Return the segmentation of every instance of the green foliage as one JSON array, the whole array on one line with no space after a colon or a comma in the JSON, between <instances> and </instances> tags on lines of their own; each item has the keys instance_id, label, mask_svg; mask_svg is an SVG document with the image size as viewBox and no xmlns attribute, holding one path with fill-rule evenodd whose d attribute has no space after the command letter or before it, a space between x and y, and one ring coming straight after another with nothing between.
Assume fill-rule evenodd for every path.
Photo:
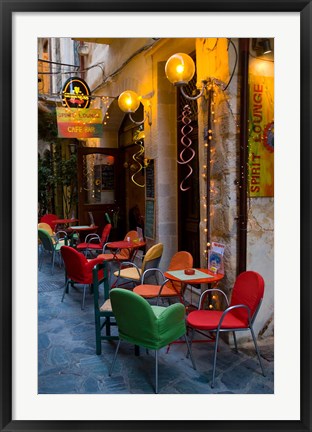
<instances>
[{"instance_id":1,"label":"green foliage","mask_svg":"<svg viewBox=\"0 0 312 432\"><path fill-rule=\"evenodd\" d=\"M48 150L45 151L43 158L38 157L38 198L40 207L39 212L41 214L55 212L53 199L55 193L61 193L63 204L63 213L66 218L71 216L71 212L75 209L78 200L77 185L77 154L72 154L66 159L62 152L61 144L55 144L53 154Z\"/></svg>"},{"instance_id":2,"label":"green foliage","mask_svg":"<svg viewBox=\"0 0 312 432\"><path fill-rule=\"evenodd\" d=\"M39 111L38 116L38 138L44 141L49 142L54 142L58 135L57 125L56 114L55 110L54 110L50 112L45 112Z\"/></svg>"}]
</instances>

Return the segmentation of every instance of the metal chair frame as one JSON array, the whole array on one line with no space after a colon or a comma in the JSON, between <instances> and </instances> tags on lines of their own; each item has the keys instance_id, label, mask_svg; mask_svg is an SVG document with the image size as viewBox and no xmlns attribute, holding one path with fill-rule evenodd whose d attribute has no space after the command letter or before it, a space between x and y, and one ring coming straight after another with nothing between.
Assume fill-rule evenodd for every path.
<instances>
[{"instance_id":1,"label":"metal chair frame","mask_svg":"<svg viewBox=\"0 0 312 432\"><path fill-rule=\"evenodd\" d=\"M111 366L109 370L109 376L111 376L114 368L115 364L121 341L122 340L129 343L131 338L136 339L137 345L144 347L148 349L152 347L148 345L152 342L149 342L131 333L131 329L127 329L127 335L130 339L128 340L124 335L120 335ZM154 344L154 347L152 348L155 352L155 393L158 394L158 351L166 345L168 344L160 342L157 349ZM190 346L185 330L184 329L184 333L178 333L181 335L179 337L183 337L187 345L188 353L190 356L193 368L196 370L191 351ZM145 300L141 298L141 302L145 302L146 304L144 307L144 315L152 314L153 307ZM136 296L140 299L140 296L128 291L121 288L116 288L111 291L116 295L118 291L127 293L127 295ZM175 309L180 308L185 310L184 306L180 304L176 304L163 309L169 312L171 307L172 313ZM157 342L161 341L161 334L158 332L153 335L154 341ZM167 322L166 326L169 326L170 322L170 327L174 325L167 314ZM136 319L136 309L133 309L133 319ZM116 322L118 326L118 314L120 311L116 314L117 316ZM157 321L156 315L154 317L155 321ZM141 309L139 313L142 313L142 308L138 308ZM183 323L185 319L182 317ZM131 319L131 314L128 319ZM120 332L123 333L124 329ZM117 312L117 309L114 310ZM125 323L122 324L125 326Z\"/></svg>"},{"instance_id":2,"label":"metal chair frame","mask_svg":"<svg viewBox=\"0 0 312 432\"><path fill-rule=\"evenodd\" d=\"M60 251L62 245L66 244L67 239L66 234L62 231L56 233L53 237L44 229L38 228L38 236L41 243L42 251L41 257L39 260L39 270L41 270L43 263L44 255L43 257L44 252L51 253L51 260L52 264L51 269L51 273L53 276L54 272L55 257L57 253L59 257L59 263L61 267L62 261ZM58 236L62 234L66 235L63 237ZM53 242L52 238L55 240Z\"/></svg>"},{"instance_id":3,"label":"metal chair frame","mask_svg":"<svg viewBox=\"0 0 312 432\"><path fill-rule=\"evenodd\" d=\"M215 382L215 377L217 357L219 338L221 332L232 332L234 341L235 351L238 352L236 337L235 332L240 331L245 331L250 330L255 347L256 352L263 376L265 376L263 365L261 360L260 353L256 340L253 328L253 324L255 320L261 305L262 298L252 317L248 306L243 304L235 305L226 308L220 318L219 323L216 329L212 329L206 330L210 332L216 333L215 340L213 360L213 367L212 382L211 387L214 388ZM233 310L239 308L243 308L247 310L248 316L248 326L241 328L228 328L224 329L220 327L222 327L222 323L228 313ZM216 291L222 294L226 301L227 306L229 306L229 301L225 293L221 290L217 288L213 288L203 291L200 297L198 309L199 311L201 309L203 298L210 292L214 292ZM190 349L192 348L192 342L195 331L199 333L204 334L203 330L198 330L192 327L187 328L191 328Z\"/></svg>"}]
</instances>

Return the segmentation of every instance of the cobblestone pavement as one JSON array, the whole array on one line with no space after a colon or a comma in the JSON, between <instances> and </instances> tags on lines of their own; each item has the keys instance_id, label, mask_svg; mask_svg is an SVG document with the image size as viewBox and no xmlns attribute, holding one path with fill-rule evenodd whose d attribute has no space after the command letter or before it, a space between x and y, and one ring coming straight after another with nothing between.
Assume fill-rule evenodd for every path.
<instances>
[{"instance_id":1,"label":"cobblestone pavement","mask_svg":"<svg viewBox=\"0 0 312 432\"><path fill-rule=\"evenodd\" d=\"M64 269L56 265L52 276L49 258L45 258L42 268L38 273L38 394L146 394L154 393L154 352L141 349L140 355L135 355L133 346L125 342L121 343L113 374L109 378L108 373L116 346L116 341L102 342L102 354L98 357L95 352L95 332L92 294L87 293L85 309L81 310L82 289L71 289L61 303L64 284ZM235 353L225 342L221 341L218 353L215 388L211 388L213 349L213 343L194 343L192 350L197 370L192 369L190 358L186 358L186 344L172 344L169 350L162 348L159 355L159 393L168 394L206 394L210 393L257 394L274 394L274 356L273 337L258 341L267 377L263 377L252 343L238 343L239 352Z\"/></svg>"}]
</instances>

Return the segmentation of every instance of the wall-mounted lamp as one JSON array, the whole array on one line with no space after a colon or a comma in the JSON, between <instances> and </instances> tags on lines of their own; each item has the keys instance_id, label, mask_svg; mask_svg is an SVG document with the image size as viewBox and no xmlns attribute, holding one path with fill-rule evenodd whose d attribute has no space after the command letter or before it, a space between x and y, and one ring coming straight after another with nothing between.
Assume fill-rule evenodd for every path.
<instances>
[{"instance_id":1,"label":"wall-mounted lamp","mask_svg":"<svg viewBox=\"0 0 312 432\"><path fill-rule=\"evenodd\" d=\"M145 114L145 118L141 121L135 121L132 117L131 113L132 114L137 111L140 105L140 102L142 98L138 96L136 92L129 90L127 90L120 94L120 95L118 99L118 104L120 109L124 112L128 114L130 119L133 123L137 125L142 125L145 121L147 117L149 125L152 125L151 113L146 111ZM149 111L150 111L150 107L149 106Z\"/></svg>"},{"instance_id":2,"label":"wall-mounted lamp","mask_svg":"<svg viewBox=\"0 0 312 432\"><path fill-rule=\"evenodd\" d=\"M255 51L257 56L259 56L271 53L272 51L270 41L268 38L264 38L260 39L255 38L253 39L252 40L252 49Z\"/></svg>"},{"instance_id":3,"label":"wall-mounted lamp","mask_svg":"<svg viewBox=\"0 0 312 432\"><path fill-rule=\"evenodd\" d=\"M77 145L76 143L72 143L68 144L68 145L71 155L74 155L76 153Z\"/></svg>"},{"instance_id":4,"label":"wall-mounted lamp","mask_svg":"<svg viewBox=\"0 0 312 432\"><path fill-rule=\"evenodd\" d=\"M176 53L169 58L166 63L165 68L165 72L168 79L174 86L180 87L182 93L184 97L190 100L195 100L202 96L209 82L205 80L202 81L202 87L199 93L195 96L190 96L185 93L183 87L189 83L193 77L195 73L195 65L193 59L188 55L184 53Z\"/></svg>"},{"instance_id":5,"label":"wall-mounted lamp","mask_svg":"<svg viewBox=\"0 0 312 432\"><path fill-rule=\"evenodd\" d=\"M88 44L84 42L80 42L80 43L77 49L79 55L82 56L87 56L89 53L89 46Z\"/></svg>"}]
</instances>

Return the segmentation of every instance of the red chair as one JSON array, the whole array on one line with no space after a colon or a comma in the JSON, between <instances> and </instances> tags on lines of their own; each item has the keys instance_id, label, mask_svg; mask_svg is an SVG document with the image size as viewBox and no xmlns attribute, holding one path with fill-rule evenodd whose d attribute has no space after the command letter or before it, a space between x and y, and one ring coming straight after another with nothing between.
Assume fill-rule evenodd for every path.
<instances>
[{"instance_id":1,"label":"red chair","mask_svg":"<svg viewBox=\"0 0 312 432\"><path fill-rule=\"evenodd\" d=\"M112 226L111 224L106 224L104 228L103 229L101 237L97 234L95 233L91 233L86 236L85 241L86 242L79 243L76 248L79 252L83 252L86 256L86 257L90 254L91 257L92 252L99 253L103 252L104 247L108 240Z\"/></svg>"},{"instance_id":2,"label":"red chair","mask_svg":"<svg viewBox=\"0 0 312 432\"><path fill-rule=\"evenodd\" d=\"M52 221L59 219L58 218L58 216L54 214L45 214L40 218L40 222L47 223L52 229L52 231L56 231L55 230L56 223Z\"/></svg>"},{"instance_id":3,"label":"red chair","mask_svg":"<svg viewBox=\"0 0 312 432\"><path fill-rule=\"evenodd\" d=\"M191 339L193 339L194 331L205 332L216 332L213 366L212 385L214 388L217 353L220 332L233 332L234 343L236 352L238 352L235 331L243 331L250 330L258 358L262 371L263 376L265 376L263 367L253 328L253 325L262 301L264 293L264 281L261 275L253 271L245 271L238 276L234 285L230 305L227 297L224 292L216 288L205 290L200 297L198 310L189 313L187 317L187 326L192 330ZM202 309L203 301L206 297L208 293L214 291L223 295L227 304L227 308L223 311L211 310L206 310Z\"/></svg>"},{"instance_id":4,"label":"red chair","mask_svg":"<svg viewBox=\"0 0 312 432\"><path fill-rule=\"evenodd\" d=\"M83 294L82 305L81 309L85 309L84 308L86 289L87 285L92 287L93 281L93 276L92 271L95 265L103 262L103 260L97 258L89 260L82 254L78 252L73 248L68 246L61 246L61 253L64 263L66 274L66 283L64 289L63 295L61 301L63 302L66 292L68 294L69 284L80 284L84 286ZM101 279L103 278L103 271L98 278Z\"/></svg>"}]
</instances>

